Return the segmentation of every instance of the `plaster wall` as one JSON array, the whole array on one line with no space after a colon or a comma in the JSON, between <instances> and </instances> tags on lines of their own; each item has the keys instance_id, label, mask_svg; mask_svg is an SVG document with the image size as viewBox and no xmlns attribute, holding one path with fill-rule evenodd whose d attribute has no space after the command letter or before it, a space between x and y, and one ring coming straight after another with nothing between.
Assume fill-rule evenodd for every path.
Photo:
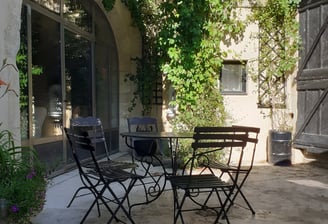
<instances>
[{"instance_id":1,"label":"plaster wall","mask_svg":"<svg viewBox=\"0 0 328 224\"><path fill-rule=\"evenodd\" d=\"M21 7L22 1L18 0L14 1L10 0L2 0L0 4L0 66L3 66L3 62L6 58L6 63L11 65L1 68L3 68L0 73L0 80L3 82L0 86L0 130L8 130L12 132L15 139L16 143L20 143L20 123L19 100L18 96L19 92L19 80L18 71L14 67L16 64L16 55L19 48L20 37L19 33L20 27L20 16L16 16L21 14Z\"/></svg>"},{"instance_id":2,"label":"plaster wall","mask_svg":"<svg viewBox=\"0 0 328 224\"><path fill-rule=\"evenodd\" d=\"M223 46L230 50L230 52L227 59L239 59L247 61L247 68L246 95L225 95L224 97L226 109L230 117L228 123L229 124L255 126L261 129L255 157L255 163L265 163L267 160L267 140L269 132L271 128L271 122L268 116L269 109L258 108L257 102L258 92L257 82L254 82L251 77L252 75L257 74L258 62L257 58L259 53L258 48L259 48L258 43L257 34L259 29L257 24L251 24L247 26L244 34L244 38L239 43L233 43L229 46ZM295 128L297 103L297 95L295 83L293 81L296 74L295 72L288 80L287 85L287 105L288 113L292 115L289 125ZM302 162L303 158L296 149L292 149L292 163ZM240 18L245 20L251 9L244 3L243 7L240 8Z\"/></svg>"},{"instance_id":3,"label":"plaster wall","mask_svg":"<svg viewBox=\"0 0 328 224\"><path fill-rule=\"evenodd\" d=\"M138 29L134 26L131 17L130 13L127 7L120 1L116 1L114 7L107 15L115 37L117 47L119 63L119 96L120 132L127 131L127 117L141 114L141 107L136 107L132 114L128 111L135 87L133 83L125 80L126 74L133 73L136 71L136 66L135 62L131 60L132 58L141 57L141 36ZM120 137L120 150L127 150L124 141ZM99 3L101 6L101 1Z\"/></svg>"}]
</instances>

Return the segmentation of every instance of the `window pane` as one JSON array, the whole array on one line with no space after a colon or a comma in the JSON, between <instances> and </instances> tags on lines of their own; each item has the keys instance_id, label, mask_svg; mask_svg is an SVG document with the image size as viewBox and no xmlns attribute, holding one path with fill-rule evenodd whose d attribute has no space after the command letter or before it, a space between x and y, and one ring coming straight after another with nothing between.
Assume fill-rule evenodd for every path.
<instances>
[{"instance_id":1,"label":"window pane","mask_svg":"<svg viewBox=\"0 0 328 224\"><path fill-rule=\"evenodd\" d=\"M118 79L118 69L117 52L115 44L115 39L113 33L109 24L106 18L97 6L95 13L97 15L95 18L95 35L96 39L95 56L96 80L96 96L97 116L101 118L103 122L105 129L111 129L118 128L119 119L118 108L118 90L119 86Z\"/></svg>"},{"instance_id":2,"label":"window pane","mask_svg":"<svg viewBox=\"0 0 328 224\"><path fill-rule=\"evenodd\" d=\"M60 36L60 27L58 23L43 15L35 11L32 11L32 63L33 65L32 72L36 65L42 70L39 74L32 74L33 86L33 103L32 108L34 113L33 120L34 124L33 127L33 136L37 138L42 137L58 135L62 134L60 126L62 119L62 100L60 58L60 44L59 40Z\"/></svg>"},{"instance_id":3,"label":"window pane","mask_svg":"<svg viewBox=\"0 0 328 224\"><path fill-rule=\"evenodd\" d=\"M91 58L91 43L87 40L78 35L65 30L65 66L66 92L66 97L67 103L72 109L71 113L73 117L82 116L92 116L92 81Z\"/></svg>"},{"instance_id":4,"label":"window pane","mask_svg":"<svg viewBox=\"0 0 328 224\"><path fill-rule=\"evenodd\" d=\"M81 0L77 1L69 0L65 0L64 3L64 18L78 26L83 30L88 32L92 32L92 11L91 2L87 0Z\"/></svg>"},{"instance_id":5,"label":"window pane","mask_svg":"<svg viewBox=\"0 0 328 224\"><path fill-rule=\"evenodd\" d=\"M96 77L96 107L97 117L99 117L102 121L103 125L105 129L108 129L109 124L110 110L110 92L109 69L109 64L108 51L106 47L106 46L97 44L95 50L95 55Z\"/></svg>"},{"instance_id":6,"label":"window pane","mask_svg":"<svg viewBox=\"0 0 328 224\"><path fill-rule=\"evenodd\" d=\"M20 47L19 51L17 55L17 66L19 70L20 88L20 110L21 116L20 114L21 130L21 139L23 140L28 139L29 135L29 120L28 99L29 101L28 94L28 80L27 47L27 7L23 5L21 15L22 21L21 19L20 40Z\"/></svg>"},{"instance_id":7,"label":"window pane","mask_svg":"<svg viewBox=\"0 0 328 224\"><path fill-rule=\"evenodd\" d=\"M33 0L38 3L44 7L50 10L51 11L56 13L59 14L60 10L60 0Z\"/></svg>"},{"instance_id":8,"label":"window pane","mask_svg":"<svg viewBox=\"0 0 328 224\"><path fill-rule=\"evenodd\" d=\"M244 92L246 91L245 87L245 65L236 63L224 63L222 70L220 79L221 83L221 91L224 92Z\"/></svg>"}]
</instances>

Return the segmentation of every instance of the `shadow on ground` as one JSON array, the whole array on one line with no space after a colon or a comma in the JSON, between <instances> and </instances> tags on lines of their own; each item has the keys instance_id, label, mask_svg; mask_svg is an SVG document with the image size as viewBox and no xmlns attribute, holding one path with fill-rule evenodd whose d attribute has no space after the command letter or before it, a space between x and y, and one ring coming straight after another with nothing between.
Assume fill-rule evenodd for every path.
<instances>
[{"instance_id":1,"label":"shadow on ground","mask_svg":"<svg viewBox=\"0 0 328 224\"><path fill-rule=\"evenodd\" d=\"M257 213L253 216L250 211L243 208L243 201L237 199L237 204L230 210L229 215L231 223L262 224L320 224L328 222L328 183L327 166L325 167L320 163L313 162L313 163L293 165L291 166L271 166L267 165L259 166L255 166L251 174L244 187L244 191L256 212ZM35 224L75 224L79 223L86 209L89 206L91 198L85 197L77 199L70 208L65 208L76 188L80 183L77 172L73 171L54 179L51 184L47 193L47 201L43 211L31 221ZM173 223L173 200L172 192L169 190L163 193L159 199L148 205L135 207L132 214L136 224L169 224ZM195 224L212 223L214 219L212 212L191 212L185 215L186 219L186 224ZM109 217L107 212L103 211L101 217L98 216L95 208L86 221L85 224L106 223ZM140 195L138 189L133 193L136 200ZM124 221L124 216L120 214Z\"/></svg>"}]
</instances>

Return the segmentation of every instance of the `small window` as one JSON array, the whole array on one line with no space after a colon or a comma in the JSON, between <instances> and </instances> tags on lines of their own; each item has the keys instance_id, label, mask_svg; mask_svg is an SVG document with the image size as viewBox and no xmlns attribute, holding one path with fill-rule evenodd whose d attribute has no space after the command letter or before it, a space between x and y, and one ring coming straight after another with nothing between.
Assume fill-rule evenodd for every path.
<instances>
[{"instance_id":1,"label":"small window","mask_svg":"<svg viewBox=\"0 0 328 224\"><path fill-rule=\"evenodd\" d=\"M223 64L220 77L220 84L221 92L224 94L246 94L246 61L225 61Z\"/></svg>"}]
</instances>

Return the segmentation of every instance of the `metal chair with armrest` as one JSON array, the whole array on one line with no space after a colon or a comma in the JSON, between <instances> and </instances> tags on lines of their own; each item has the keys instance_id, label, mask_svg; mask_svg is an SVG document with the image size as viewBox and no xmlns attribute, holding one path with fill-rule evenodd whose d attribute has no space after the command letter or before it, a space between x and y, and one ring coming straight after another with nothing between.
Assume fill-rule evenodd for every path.
<instances>
[{"instance_id":1,"label":"metal chair with armrest","mask_svg":"<svg viewBox=\"0 0 328 224\"><path fill-rule=\"evenodd\" d=\"M95 155L95 147L90 136L89 137L87 132L82 132L78 134L74 134L65 127L65 132L72 150L73 157L77 165L82 182L85 188L87 188L94 195L94 199L81 221L81 224L84 222L96 203L98 208L98 213L100 216L99 202L105 206L111 215L108 223L111 223L112 220L121 221L116 215L118 211L122 210L131 223L134 223L130 213L124 206L126 200L130 208L129 194L137 181L143 177L124 170L115 166L102 166L99 164ZM84 163L80 156L82 152L89 153L92 162ZM117 205L114 209L109 207L108 202L112 202ZM123 191L123 195L117 195L120 191L116 189L120 186ZM110 185L114 183L116 183L115 190ZM110 195L105 197L105 193Z\"/></svg>"},{"instance_id":2,"label":"metal chair with armrest","mask_svg":"<svg viewBox=\"0 0 328 224\"><path fill-rule=\"evenodd\" d=\"M157 140L153 139L145 139L131 138L127 144L132 150L132 153L133 159L137 157L142 156L141 157L146 155L153 154L156 152L158 147ZM158 132L157 119L152 117L134 117L130 118L127 118L128 127L128 131L131 132Z\"/></svg>"},{"instance_id":3,"label":"metal chair with armrest","mask_svg":"<svg viewBox=\"0 0 328 224\"><path fill-rule=\"evenodd\" d=\"M131 206L131 208L138 205L146 204L150 203L158 198L164 190L166 185L166 169L163 163L161 154L158 150L159 146L159 139L146 138L138 138L134 137L132 138L125 138L126 144L131 150L132 162L138 164L138 169L137 167L134 171L139 175L146 177L142 180L138 183L144 188L145 201L137 203ZM128 127L129 132L158 132L157 119L152 117L133 117L127 119Z\"/></svg>"},{"instance_id":4,"label":"metal chair with armrest","mask_svg":"<svg viewBox=\"0 0 328 224\"><path fill-rule=\"evenodd\" d=\"M90 138L91 142L97 151L97 147L104 149L106 157L105 160L98 162L101 167L107 167L107 166L120 168L121 169L135 169L137 165L135 163L121 162L115 161L110 158L110 154L106 140L104 132L102 123L100 119L96 117L89 116L87 117L81 117L75 118L70 120L70 132L74 134L80 135L82 133L87 133ZM76 190L67 206L70 207L74 200L79 197L84 196L89 194L89 192L80 194L79 195L80 191L85 189L90 190L83 185ZM93 165L93 162L90 163Z\"/></svg>"},{"instance_id":5,"label":"metal chair with armrest","mask_svg":"<svg viewBox=\"0 0 328 224\"><path fill-rule=\"evenodd\" d=\"M242 154L246 145L247 137L245 133L235 133L236 127L195 127L194 132L192 147L193 152L191 158L187 162L185 167L186 169L181 176L177 175L169 177L173 192L174 198L174 223L176 223L180 217L181 222L184 223L184 219L182 213L190 211L210 209L216 212L216 217L213 223L218 223L219 219L224 217L228 223L230 223L227 214L227 207L228 207L236 187L236 181L226 181L212 173L207 174L201 171L196 173L195 172L200 164L210 161L213 154L227 148L235 150L239 150ZM233 180L238 180L239 173L242 155L237 165ZM185 208L185 204L188 199L192 202L192 207ZM183 192L181 197L179 194L179 190Z\"/></svg>"},{"instance_id":6,"label":"metal chair with armrest","mask_svg":"<svg viewBox=\"0 0 328 224\"><path fill-rule=\"evenodd\" d=\"M239 168L234 162L234 158L239 158L239 152L235 150L228 150L226 155L227 157L225 162L220 162L211 160L206 164L201 164L206 168L210 170L213 175L217 169L221 171L220 178L226 173L232 180L234 177L234 173L239 172L239 180L235 180L236 184L236 191L231 199L231 202L226 210L228 211L235 201L236 197L240 194L246 204L248 208L254 216L255 212L250 203L247 199L245 195L242 191L242 188L246 181L253 167L256 148L258 141L258 136L260 132L260 128L247 126L241 126L233 125L237 128L235 132L247 134L247 147L245 148L241 162L241 167Z\"/></svg>"}]
</instances>

